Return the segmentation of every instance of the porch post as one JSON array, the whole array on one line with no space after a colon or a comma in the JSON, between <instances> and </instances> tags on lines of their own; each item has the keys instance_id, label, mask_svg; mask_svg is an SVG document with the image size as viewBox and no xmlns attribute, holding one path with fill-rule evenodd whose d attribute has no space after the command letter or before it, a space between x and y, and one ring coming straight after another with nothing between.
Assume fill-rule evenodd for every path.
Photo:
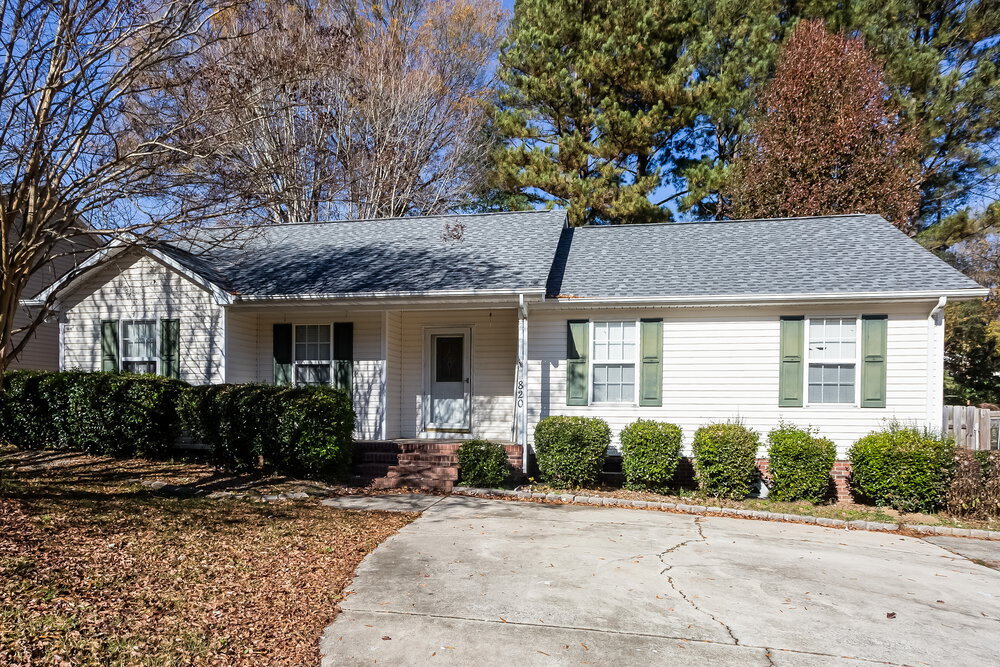
<instances>
[{"instance_id":1,"label":"porch post","mask_svg":"<svg viewBox=\"0 0 1000 667\"><path fill-rule=\"evenodd\" d=\"M515 398L515 408L518 444L522 447L522 472L528 473L527 419L528 415L526 397L527 385L528 331L528 309L523 294L519 294L518 323L518 380Z\"/></svg>"}]
</instances>

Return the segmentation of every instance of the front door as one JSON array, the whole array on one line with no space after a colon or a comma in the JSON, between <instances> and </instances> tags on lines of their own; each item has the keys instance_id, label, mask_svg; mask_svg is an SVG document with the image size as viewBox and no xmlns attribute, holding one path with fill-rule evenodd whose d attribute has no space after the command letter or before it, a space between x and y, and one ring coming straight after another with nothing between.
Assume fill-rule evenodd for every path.
<instances>
[{"instance_id":1,"label":"front door","mask_svg":"<svg viewBox=\"0 0 1000 667\"><path fill-rule=\"evenodd\" d=\"M470 347L471 333L469 328L427 331L427 357L428 364L426 429L430 431L461 432L470 431L471 381Z\"/></svg>"}]
</instances>

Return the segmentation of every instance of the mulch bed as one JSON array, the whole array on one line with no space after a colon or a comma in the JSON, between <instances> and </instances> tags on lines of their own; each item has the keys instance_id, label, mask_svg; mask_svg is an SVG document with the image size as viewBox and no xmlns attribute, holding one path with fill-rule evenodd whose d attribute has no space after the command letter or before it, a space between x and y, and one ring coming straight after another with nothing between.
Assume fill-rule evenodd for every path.
<instances>
[{"instance_id":1,"label":"mulch bed","mask_svg":"<svg viewBox=\"0 0 1000 667\"><path fill-rule=\"evenodd\" d=\"M318 662L318 641L324 627L332 621L357 564L383 540L414 519L416 515L380 512L349 512L323 506L315 499L277 504L168 498L124 480L152 476L178 484L222 484L221 474L202 464L118 460L57 452L22 452L0 447L0 664L314 664ZM247 481L254 489L283 490L287 484L310 492L309 484L289 480Z\"/></svg>"}]
</instances>

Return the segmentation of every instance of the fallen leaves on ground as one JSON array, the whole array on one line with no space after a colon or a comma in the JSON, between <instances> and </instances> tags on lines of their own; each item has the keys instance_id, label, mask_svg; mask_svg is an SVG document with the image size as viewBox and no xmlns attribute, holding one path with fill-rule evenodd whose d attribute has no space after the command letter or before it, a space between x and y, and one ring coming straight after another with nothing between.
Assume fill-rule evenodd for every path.
<instances>
[{"instance_id":1,"label":"fallen leaves on ground","mask_svg":"<svg viewBox=\"0 0 1000 667\"><path fill-rule=\"evenodd\" d=\"M349 512L321 506L315 501L278 504L165 498L121 480L140 463L95 457L52 459L45 465L24 466L24 453L0 448L0 664L316 664L321 630L334 619L338 602L358 563L383 540L413 519L415 515L378 512ZM175 479L203 474L204 469L185 471L182 464L168 464Z\"/></svg>"}]
</instances>

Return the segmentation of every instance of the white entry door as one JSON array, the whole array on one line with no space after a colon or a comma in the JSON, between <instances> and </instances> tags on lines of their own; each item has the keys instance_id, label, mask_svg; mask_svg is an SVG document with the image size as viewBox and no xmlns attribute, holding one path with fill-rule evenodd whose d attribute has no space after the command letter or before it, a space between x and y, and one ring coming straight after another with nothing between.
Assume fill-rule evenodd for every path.
<instances>
[{"instance_id":1,"label":"white entry door","mask_svg":"<svg viewBox=\"0 0 1000 667\"><path fill-rule=\"evenodd\" d=\"M427 405L425 421L427 430L458 432L470 430L471 394L471 331L468 327L443 330L428 330L426 344L427 376Z\"/></svg>"}]
</instances>

